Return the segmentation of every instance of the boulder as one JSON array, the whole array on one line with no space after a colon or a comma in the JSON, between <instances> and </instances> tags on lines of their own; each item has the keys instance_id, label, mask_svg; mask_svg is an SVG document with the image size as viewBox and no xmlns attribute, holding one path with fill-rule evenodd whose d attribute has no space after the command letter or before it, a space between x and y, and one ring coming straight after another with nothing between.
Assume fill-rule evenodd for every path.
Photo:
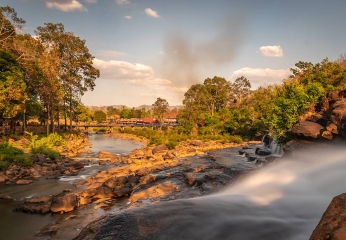
<instances>
[{"instance_id":1,"label":"boulder","mask_svg":"<svg viewBox=\"0 0 346 240\"><path fill-rule=\"evenodd\" d=\"M132 190L132 186L129 184L127 184L124 186L115 187L113 191L115 196L118 197L122 197L130 194Z\"/></svg>"},{"instance_id":2,"label":"boulder","mask_svg":"<svg viewBox=\"0 0 346 240\"><path fill-rule=\"evenodd\" d=\"M103 185L107 187L112 189L116 187L117 186L123 186L127 181L128 180L126 176L122 176L118 177L115 177L111 178L106 181L105 181Z\"/></svg>"},{"instance_id":3,"label":"boulder","mask_svg":"<svg viewBox=\"0 0 346 240\"><path fill-rule=\"evenodd\" d=\"M310 240L328 239L331 240L342 240L346 239L346 220L345 222L346 216L346 193L341 194L341 195L334 197L327 209L324 213L320 221L310 237Z\"/></svg>"},{"instance_id":4,"label":"boulder","mask_svg":"<svg viewBox=\"0 0 346 240\"><path fill-rule=\"evenodd\" d=\"M53 197L51 206L50 210L54 213L59 212L69 212L74 210L78 205L78 198L76 194L72 193L69 192L71 191L65 190L63 192Z\"/></svg>"},{"instance_id":5,"label":"boulder","mask_svg":"<svg viewBox=\"0 0 346 240\"><path fill-rule=\"evenodd\" d=\"M163 144L159 145L154 148L153 147L152 153L154 154L166 151L168 150L167 146Z\"/></svg>"},{"instance_id":6,"label":"boulder","mask_svg":"<svg viewBox=\"0 0 346 240\"><path fill-rule=\"evenodd\" d=\"M256 148L255 153L262 156L270 155L272 152L272 150L268 147L258 147L260 148Z\"/></svg>"},{"instance_id":7,"label":"boulder","mask_svg":"<svg viewBox=\"0 0 346 240\"><path fill-rule=\"evenodd\" d=\"M314 138L321 136L321 132L324 128L324 127L317 123L312 122L308 121L303 121L305 122L298 123L294 125L292 129L292 133L296 135L301 137Z\"/></svg>"},{"instance_id":8,"label":"boulder","mask_svg":"<svg viewBox=\"0 0 346 240\"><path fill-rule=\"evenodd\" d=\"M0 175L0 183L1 183L6 181L6 177L4 175Z\"/></svg>"},{"instance_id":9,"label":"boulder","mask_svg":"<svg viewBox=\"0 0 346 240\"><path fill-rule=\"evenodd\" d=\"M29 184L33 182L32 180L22 179L19 180L15 183L18 185L25 185Z\"/></svg>"},{"instance_id":10,"label":"boulder","mask_svg":"<svg viewBox=\"0 0 346 240\"><path fill-rule=\"evenodd\" d=\"M0 200L13 200L15 199L6 194L2 193L0 195Z\"/></svg>"},{"instance_id":11,"label":"boulder","mask_svg":"<svg viewBox=\"0 0 346 240\"><path fill-rule=\"evenodd\" d=\"M25 200L23 204L14 209L16 211L21 211L31 213L39 213L44 214L50 212L50 209L52 202L53 195L45 195L43 196L33 197Z\"/></svg>"}]
</instances>

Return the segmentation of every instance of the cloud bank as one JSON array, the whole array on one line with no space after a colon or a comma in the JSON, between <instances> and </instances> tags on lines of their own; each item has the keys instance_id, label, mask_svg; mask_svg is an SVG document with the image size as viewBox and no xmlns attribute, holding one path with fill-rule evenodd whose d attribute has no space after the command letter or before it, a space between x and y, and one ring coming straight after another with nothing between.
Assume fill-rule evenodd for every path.
<instances>
[{"instance_id":1,"label":"cloud bank","mask_svg":"<svg viewBox=\"0 0 346 240\"><path fill-rule=\"evenodd\" d=\"M76 0L46 0L46 4L47 8L60 10L61 11L65 12L80 11L88 11L86 7L84 7L81 3Z\"/></svg>"},{"instance_id":2,"label":"cloud bank","mask_svg":"<svg viewBox=\"0 0 346 240\"><path fill-rule=\"evenodd\" d=\"M280 45L276 45L274 46L263 46L259 48L260 52L263 56L270 57L283 57L283 51Z\"/></svg>"}]
</instances>

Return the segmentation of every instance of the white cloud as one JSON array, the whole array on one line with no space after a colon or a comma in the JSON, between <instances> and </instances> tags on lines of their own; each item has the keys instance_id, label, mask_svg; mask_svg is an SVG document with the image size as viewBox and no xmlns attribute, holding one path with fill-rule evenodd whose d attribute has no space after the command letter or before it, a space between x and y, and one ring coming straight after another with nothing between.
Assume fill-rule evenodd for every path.
<instances>
[{"instance_id":1,"label":"white cloud","mask_svg":"<svg viewBox=\"0 0 346 240\"><path fill-rule=\"evenodd\" d=\"M283 51L280 45L277 45L273 46L263 46L259 49L262 55L268 57L283 57Z\"/></svg>"},{"instance_id":2,"label":"white cloud","mask_svg":"<svg viewBox=\"0 0 346 240\"><path fill-rule=\"evenodd\" d=\"M92 3L97 3L99 1L97 0L85 0L86 2L90 3L94 4Z\"/></svg>"},{"instance_id":3,"label":"white cloud","mask_svg":"<svg viewBox=\"0 0 346 240\"><path fill-rule=\"evenodd\" d=\"M146 14L151 17L155 18L159 18L160 17L157 12L153 10L150 8L146 8L145 11Z\"/></svg>"},{"instance_id":4,"label":"white cloud","mask_svg":"<svg viewBox=\"0 0 346 240\"><path fill-rule=\"evenodd\" d=\"M183 93L187 91L187 88L179 88L174 86L170 80L158 78L155 75L155 73L152 67L137 63L133 64L125 61L118 61L114 60L106 61L95 58L93 62L95 67L100 70L100 77L104 79L109 79L121 81L128 84L145 87L152 90L158 90L162 91L164 90L168 90L172 92L178 92Z\"/></svg>"},{"instance_id":5,"label":"white cloud","mask_svg":"<svg viewBox=\"0 0 346 240\"><path fill-rule=\"evenodd\" d=\"M123 18L125 18L131 20L132 18L132 16L128 15Z\"/></svg>"},{"instance_id":6,"label":"white cloud","mask_svg":"<svg viewBox=\"0 0 346 240\"><path fill-rule=\"evenodd\" d=\"M119 61L113 60L107 61L96 59L94 59L94 66L100 70L101 74L101 78L110 79L120 80L137 79L146 78L154 76L154 72L152 68L148 66L141 64L137 63L133 64L128 62L123 61Z\"/></svg>"},{"instance_id":7,"label":"white cloud","mask_svg":"<svg viewBox=\"0 0 346 240\"><path fill-rule=\"evenodd\" d=\"M76 10L81 11L87 11L87 7L86 9L81 3L76 0L46 0L46 6L51 9L57 9L64 12L71 12Z\"/></svg>"},{"instance_id":8,"label":"white cloud","mask_svg":"<svg viewBox=\"0 0 346 240\"><path fill-rule=\"evenodd\" d=\"M290 74L290 70L288 69L280 69L276 70L267 68L254 68L247 67L234 71L231 77L233 79L242 76L246 77L251 82L252 86L253 87L257 87L264 84L272 84L281 82L283 79L287 78Z\"/></svg>"},{"instance_id":9,"label":"white cloud","mask_svg":"<svg viewBox=\"0 0 346 240\"><path fill-rule=\"evenodd\" d=\"M128 0L116 0L116 3L119 5L123 5L128 4L131 2Z\"/></svg>"}]
</instances>

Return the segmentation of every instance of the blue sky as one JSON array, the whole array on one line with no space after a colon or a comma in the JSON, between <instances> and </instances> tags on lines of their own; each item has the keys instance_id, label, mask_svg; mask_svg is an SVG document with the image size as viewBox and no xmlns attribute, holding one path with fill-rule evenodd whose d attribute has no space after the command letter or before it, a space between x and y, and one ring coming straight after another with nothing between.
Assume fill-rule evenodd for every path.
<instances>
[{"instance_id":1,"label":"blue sky","mask_svg":"<svg viewBox=\"0 0 346 240\"><path fill-rule=\"evenodd\" d=\"M157 97L165 98L172 105L181 105L184 93L192 84L202 83L206 77L221 76L231 81L243 75L249 79L254 89L261 85L278 83L289 74L289 68L299 61L309 61L316 63L327 57L331 60L336 60L340 54L346 53L346 15L346 1L342 0L305 0L280 1L276 0L114 0L1 0L1 6L9 5L15 9L20 17L26 20L25 32L34 35L35 28L47 22L64 23L66 31L72 31L76 35L86 40L86 44L94 58L94 65L101 70L101 77L96 80L95 90L84 95L81 101L86 105L100 106L105 105L126 105L131 107L154 103Z\"/></svg>"}]
</instances>

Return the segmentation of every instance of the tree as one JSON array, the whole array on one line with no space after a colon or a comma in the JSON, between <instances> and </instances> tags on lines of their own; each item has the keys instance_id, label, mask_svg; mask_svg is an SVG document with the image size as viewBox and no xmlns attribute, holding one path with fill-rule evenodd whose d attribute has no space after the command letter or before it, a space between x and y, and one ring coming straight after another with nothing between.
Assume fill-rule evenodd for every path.
<instances>
[{"instance_id":1,"label":"tree","mask_svg":"<svg viewBox=\"0 0 346 240\"><path fill-rule=\"evenodd\" d=\"M98 122L99 123L104 122L102 121L106 121L107 118L105 113L103 111L99 110L97 111L95 111L94 116L94 120Z\"/></svg>"},{"instance_id":2,"label":"tree","mask_svg":"<svg viewBox=\"0 0 346 240\"><path fill-rule=\"evenodd\" d=\"M7 49L5 45L16 35L16 29L20 30L26 22L22 19L17 17L17 15L16 11L12 8L8 6L4 7L0 7L0 48Z\"/></svg>"},{"instance_id":3,"label":"tree","mask_svg":"<svg viewBox=\"0 0 346 240\"><path fill-rule=\"evenodd\" d=\"M159 122L162 123L163 123L164 119L164 115L168 112L168 108L169 104L166 100L161 98L157 98L157 99L154 104L152 104L154 113L157 117Z\"/></svg>"},{"instance_id":4,"label":"tree","mask_svg":"<svg viewBox=\"0 0 346 240\"><path fill-rule=\"evenodd\" d=\"M95 85L94 81L100 76L99 70L93 67L93 61L94 57L90 54L88 49L85 45L85 40L80 39L70 32L65 32L63 24L59 23L60 24L45 23L45 26L37 28L35 32L40 40L49 51L56 52L59 59L60 68L57 77L64 92L64 103L68 103L69 107L70 131L72 131L72 107L73 101L80 101L81 96L88 90L93 90Z\"/></svg>"},{"instance_id":5,"label":"tree","mask_svg":"<svg viewBox=\"0 0 346 240\"><path fill-rule=\"evenodd\" d=\"M231 87L231 83L223 78L215 76L216 77L210 78L205 79L204 83L203 83L209 93L208 97L209 97L208 101L211 109L211 115L213 115L215 111L216 112L227 106L227 103L230 95Z\"/></svg>"},{"instance_id":6,"label":"tree","mask_svg":"<svg viewBox=\"0 0 346 240\"><path fill-rule=\"evenodd\" d=\"M234 102L240 102L246 97L250 95L251 84L249 80L243 76L239 77L238 77L231 86L231 95L233 99Z\"/></svg>"},{"instance_id":7,"label":"tree","mask_svg":"<svg viewBox=\"0 0 346 240\"><path fill-rule=\"evenodd\" d=\"M24 79L17 62L10 53L0 49L0 114L2 118L6 118L11 119L11 128L14 133L15 125L14 118L19 112L23 110L26 98L27 100L26 85Z\"/></svg>"}]
</instances>

